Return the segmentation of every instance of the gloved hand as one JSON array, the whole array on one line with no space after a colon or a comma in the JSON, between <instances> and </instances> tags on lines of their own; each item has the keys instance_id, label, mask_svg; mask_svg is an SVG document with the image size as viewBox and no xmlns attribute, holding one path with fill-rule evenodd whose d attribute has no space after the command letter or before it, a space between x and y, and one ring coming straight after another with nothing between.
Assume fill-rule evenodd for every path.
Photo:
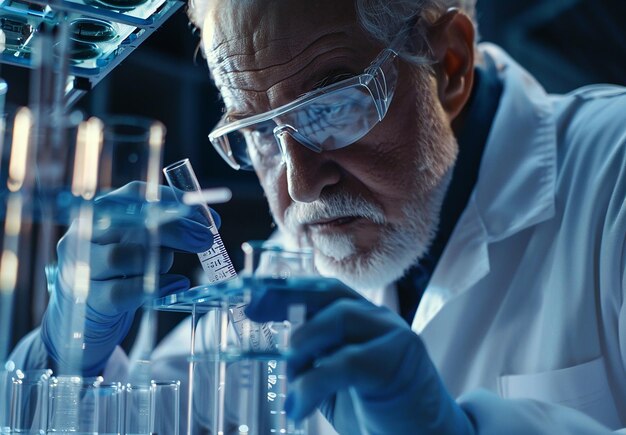
<instances>
[{"instance_id":1,"label":"gloved hand","mask_svg":"<svg viewBox=\"0 0 626 435\"><path fill-rule=\"evenodd\" d=\"M253 293L253 299L246 312L251 319L260 322L286 320L289 305L298 303L307 305L307 321L293 333L291 343L292 356L288 360L288 376L291 380L290 391L285 408L291 418L301 420L318 407L339 433L346 434L365 432L369 435L386 434L403 434L472 435L475 431L470 418L448 394L419 336L410 329L404 320L387 308L376 306L336 280L303 278L286 280Z\"/></svg>"},{"instance_id":2,"label":"gloved hand","mask_svg":"<svg viewBox=\"0 0 626 435\"><path fill-rule=\"evenodd\" d=\"M145 231L138 227L118 222L113 218L109 228L94 227L90 245L90 291L87 299L83 340L85 345L82 364L83 376L99 375L117 345L124 339L132 323L135 312L144 302L143 285L147 240ZM79 259L76 250L78 237L77 225L75 221L57 245L58 269L52 290L51 298L42 322L41 336L50 356L57 367L67 366L65 347L67 339L62 330L63 320L68 318L74 305L70 291ZM209 248L213 240L206 221L199 212L161 225L159 231L161 243L159 288L155 292L155 298L189 288L189 280L184 276L167 274L173 263L174 251L201 252ZM137 204L142 185L135 181L94 201L95 214L104 213L112 208L119 208ZM162 187L161 194L164 201L175 201L173 192L168 187ZM217 226L220 222L218 214L213 214Z\"/></svg>"}]
</instances>

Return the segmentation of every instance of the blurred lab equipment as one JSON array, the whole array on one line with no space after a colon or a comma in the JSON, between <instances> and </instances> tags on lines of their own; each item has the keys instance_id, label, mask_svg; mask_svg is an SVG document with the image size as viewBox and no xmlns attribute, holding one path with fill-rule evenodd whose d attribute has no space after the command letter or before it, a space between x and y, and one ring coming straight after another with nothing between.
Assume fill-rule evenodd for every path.
<instances>
[{"instance_id":1,"label":"blurred lab equipment","mask_svg":"<svg viewBox=\"0 0 626 435\"><path fill-rule=\"evenodd\" d=\"M288 385L285 356L289 353L291 332L305 320L306 306L297 304L290 306L288 320L283 322L260 323L250 320L245 314L245 310L252 300L253 292L265 291L266 286L280 285L282 281L297 277L318 276L314 264L312 248L286 249L272 242L258 241L250 241L241 245L245 255L244 271L241 276L250 283L243 286L242 292L225 293L223 297L231 309L231 318L239 339L229 343L225 350L225 358L233 362L227 366L232 373L226 376L225 394L234 396L237 405L235 409L236 421L250 428L251 432L260 434L269 432L306 435L306 423L298 424L288 419L285 410L285 402L288 391ZM262 399L256 396L260 391Z\"/></svg>"},{"instance_id":2,"label":"blurred lab equipment","mask_svg":"<svg viewBox=\"0 0 626 435\"><path fill-rule=\"evenodd\" d=\"M43 433L46 429L47 422L48 390L48 384L51 374L51 370L38 370L26 371L16 370L13 375L12 382L11 415L10 428L15 433Z\"/></svg>"},{"instance_id":3,"label":"blurred lab equipment","mask_svg":"<svg viewBox=\"0 0 626 435\"><path fill-rule=\"evenodd\" d=\"M196 326L196 339L191 353L190 402L188 434L201 432L199 426L214 433L237 434L263 434L267 433L306 434L306 423L299 425L287 418L284 408L288 387L285 358L289 353L289 337L294 328L304 321L306 308L302 305L291 306L289 321L272 323L250 321L244 313L255 292L262 292L265 288L284 285L287 280L303 277L316 276L312 248L285 249L272 242L255 241L244 243L245 265L243 273L235 279L201 286L156 300L155 304L159 309L203 313L204 317Z\"/></svg>"},{"instance_id":4,"label":"blurred lab equipment","mask_svg":"<svg viewBox=\"0 0 626 435\"><path fill-rule=\"evenodd\" d=\"M15 116L7 182L7 193L4 198L4 229L2 253L0 257L0 307L1 311L0 322L0 363L4 364L8 355L13 316L12 309L13 299L18 283L21 236L23 236L24 203L29 200L33 182L33 175L30 169L32 162L32 151L30 147L30 139L32 123L31 112L26 108L22 108Z\"/></svg>"},{"instance_id":5,"label":"blurred lab equipment","mask_svg":"<svg viewBox=\"0 0 626 435\"><path fill-rule=\"evenodd\" d=\"M151 392L151 420L150 433L155 435L160 434L165 434L178 435L180 422L180 381L156 381L152 380L150 388Z\"/></svg>"},{"instance_id":6,"label":"blurred lab equipment","mask_svg":"<svg viewBox=\"0 0 626 435\"><path fill-rule=\"evenodd\" d=\"M27 68L37 68L37 57L40 53L37 44L37 38L48 29L55 29L45 56L57 65L68 63L65 72L68 79L63 89L64 96L62 104L67 107L71 105L106 76L182 6L183 2L175 0L60 0L52 2L45 0L6 0L0 3L0 28L5 36L5 50L0 55L0 62Z\"/></svg>"},{"instance_id":7,"label":"blurred lab equipment","mask_svg":"<svg viewBox=\"0 0 626 435\"><path fill-rule=\"evenodd\" d=\"M213 243L210 249L198 254L203 269L210 284L227 281L237 276L236 272L219 234L216 223L209 209L204 202L196 205L195 209L207 223L213 238ZM166 179L174 194L179 201L183 202L185 194L201 194L201 188L194 171L189 160L185 159L169 165L163 169ZM190 353L188 377L189 386L188 391L187 433L191 435L194 430L196 423L193 413L196 403L194 396L195 385L199 382L201 378L196 379L196 373L199 368L208 369L208 367L197 366L196 349L196 339L200 316L196 304L192 304L191 309ZM224 311L219 304L209 307L205 325L209 323L215 343L220 343L226 339L227 321ZM214 361L209 365L214 384L224 377L226 370L225 364L220 361ZM216 393L212 400L214 407L211 411L216 415L223 413L224 404L223 395ZM219 431L219 427L213 424L213 431ZM212 422L217 423L218 419L215 415Z\"/></svg>"},{"instance_id":8,"label":"blurred lab equipment","mask_svg":"<svg viewBox=\"0 0 626 435\"><path fill-rule=\"evenodd\" d=\"M68 108L110 72L184 3L174 0L61 0L56 2L11 0L0 2L0 62L32 69L29 107L20 109L10 125L11 135L4 145L4 97L8 86L0 80L0 171L8 186L0 192L2 222L0 272L0 433L82 433L123 434L135 428L125 426L125 400L137 389L149 389L150 424L136 433L178 433L180 381L155 381L150 374L150 357L156 341L156 314L149 305L142 309L142 324L131 361L129 388L123 388L118 379L92 378L102 372L111 346L115 347L126 334L136 310L158 291L170 292L188 287L187 281L160 280L161 238L160 227L165 221L180 218L184 208L171 200L169 207L161 203L160 173L165 127L150 120L127 117L102 121L70 112ZM127 229L137 239L128 242L143 246L141 271L132 275L140 290L128 312L116 317L95 310L93 276L102 265L101 238L116 237L116 229ZM22 297L27 294L45 306L47 286L51 299L40 333L54 369L37 372L22 369L7 359L12 343L13 309L17 293ZM59 245L58 265L53 262L56 233L63 225L71 228ZM138 181L122 193L106 194L131 181ZM4 161L5 147L12 155ZM29 242L36 239L36 248Z\"/></svg>"},{"instance_id":9,"label":"blurred lab equipment","mask_svg":"<svg viewBox=\"0 0 626 435\"><path fill-rule=\"evenodd\" d=\"M125 426L125 433L129 435L148 434L156 435L165 434L178 435L180 424L180 381L158 381L152 380L148 386L127 384L126 388L125 401L126 405L125 414L126 421Z\"/></svg>"},{"instance_id":10,"label":"blurred lab equipment","mask_svg":"<svg viewBox=\"0 0 626 435\"><path fill-rule=\"evenodd\" d=\"M115 382L111 383L101 383L96 390L96 403L97 409L96 413L97 417L97 433L111 435L124 433L123 411L124 397L124 390L120 382Z\"/></svg>"},{"instance_id":11,"label":"blurred lab equipment","mask_svg":"<svg viewBox=\"0 0 626 435\"><path fill-rule=\"evenodd\" d=\"M97 391L103 380L101 377L87 378L71 375L55 376L49 382L49 420L48 433L97 433L98 420L97 415Z\"/></svg>"},{"instance_id":12,"label":"blurred lab equipment","mask_svg":"<svg viewBox=\"0 0 626 435\"><path fill-rule=\"evenodd\" d=\"M65 204L67 211L45 217L60 220L74 227L60 249L60 254L69 253L71 257L59 256L59 266L48 268L49 283L54 294L42 328L42 337L54 362L55 376L48 381L51 371L42 371L45 376L17 369L8 360L0 377L0 393L3 399L0 405L0 433L123 433L150 434L161 428L163 433L176 434L180 413L179 381L153 381L149 372L149 360L154 344L156 314L148 305L144 310L144 334L140 339L139 352L132 361L131 376L132 382L124 392L119 383L102 385L103 378L85 376L89 371L100 372L101 348L108 338L101 332L114 333L117 326L104 328L102 322L112 317L94 311L94 306L87 304L92 286L92 273L100 261L92 241L94 237L105 238L122 230L131 235L146 249L139 279L141 292L131 315L158 287L160 241L158 227L163 221L179 218L183 209L171 199L169 208L160 204L161 189L159 185L164 128L157 122L139 122L125 118L122 129L118 120L107 127L93 117L79 126L75 143L70 186L41 199ZM12 140L12 150L20 158L14 158L9 178L10 193L19 192L25 184L27 147L16 147L22 139ZM139 403L150 418L144 426L133 426L133 419L127 418L128 427L124 427L123 403L133 403L137 391L147 391L147 401ZM143 180L99 197L100 193L109 192L120 181L126 181L121 175ZM114 347L121 338L117 335L112 342ZM25 108L22 116L28 121L28 112ZM5 225L16 225L10 220L5 218ZM19 119L30 129L33 125ZM4 279L3 284L16 281ZM4 237L5 244L13 239ZM4 274L12 269L3 267Z\"/></svg>"}]
</instances>

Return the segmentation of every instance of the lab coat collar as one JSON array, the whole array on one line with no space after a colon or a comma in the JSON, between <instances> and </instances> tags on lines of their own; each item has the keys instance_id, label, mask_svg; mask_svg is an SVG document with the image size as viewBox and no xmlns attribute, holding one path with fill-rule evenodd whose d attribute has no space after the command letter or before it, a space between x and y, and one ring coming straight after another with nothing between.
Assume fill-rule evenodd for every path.
<instances>
[{"instance_id":1,"label":"lab coat collar","mask_svg":"<svg viewBox=\"0 0 626 435\"><path fill-rule=\"evenodd\" d=\"M490 243L501 240L554 215L554 203L556 180L556 126L551 103L545 91L528 73L497 46L490 44L481 44L482 52L493 59L504 83L503 95L486 145L475 193L477 209L486 231Z\"/></svg>"},{"instance_id":2,"label":"lab coat collar","mask_svg":"<svg viewBox=\"0 0 626 435\"><path fill-rule=\"evenodd\" d=\"M413 329L420 334L447 302L469 289L490 271L488 244L499 241L553 216L556 180L556 125L549 98L541 86L519 65L498 47L491 44L481 44L478 49L493 60L503 83L503 91L482 158L477 182L468 204L452 234L419 305L413 324Z\"/></svg>"}]
</instances>

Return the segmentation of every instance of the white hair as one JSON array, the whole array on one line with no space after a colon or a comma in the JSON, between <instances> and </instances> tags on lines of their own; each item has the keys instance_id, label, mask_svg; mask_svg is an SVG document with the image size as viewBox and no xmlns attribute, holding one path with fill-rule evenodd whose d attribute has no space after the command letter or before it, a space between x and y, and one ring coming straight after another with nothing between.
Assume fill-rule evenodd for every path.
<instances>
[{"instance_id":1,"label":"white hair","mask_svg":"<svg viewBox=\"0 0 626 435\"><path fill-rule=\"evenodd\" d=\"M476 0L354 0L359 22L366 33L384 46L390 46L395 37L406 28L407 23L419 18L426 23L433 23L450 8L457 8L470 17L474 23L476 29L475 10ZM429 52L410 52L401 50L399 54L407 60L417 64L427 64L431 60ZM417 32L423 40L411 46L429 47L426 36L426 29L423 25Z\"/></svg>"},{"instance_id":2,"label":"white hair","mask_svg":"<svg viewBox=\"0 0 626 435\"><path fill-rule=\"evenodd\" d=\"M388 45L403 27L408 20L419 16L431 23L444 13L450 8L456 7L472 18L476 27L475 12L476 0L354 0L358 19L362 27L370 36L384 45ZM187 13L193 25L200 29L208 4L214 0L190 0Z\"/></svg>"}]
</instances>

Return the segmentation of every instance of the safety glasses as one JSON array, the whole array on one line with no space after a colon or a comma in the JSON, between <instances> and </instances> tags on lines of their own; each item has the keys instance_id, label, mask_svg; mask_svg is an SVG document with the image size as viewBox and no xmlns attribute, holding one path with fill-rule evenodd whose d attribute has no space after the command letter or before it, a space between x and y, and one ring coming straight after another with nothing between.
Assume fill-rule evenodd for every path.
<instances>
[{"instance_id":1,"label":"safety glasses","mask_svg":"<svg viewBox=\"0 0 626 435\"><path fill-rule=\"evenodd\" d=\"M271 167L282 163L285 150L285 140L290 136L304 146L316 152L336 150L352 144L367 134L387 113L397 83L397 54L395 50L388 48L382 51L362 74L307 93L292 102L267 112L232 122L223 118L209 135L211 143L228 164L235 169L253 170L253 164L259 167Z\"/></svg>"}]
</instances>

